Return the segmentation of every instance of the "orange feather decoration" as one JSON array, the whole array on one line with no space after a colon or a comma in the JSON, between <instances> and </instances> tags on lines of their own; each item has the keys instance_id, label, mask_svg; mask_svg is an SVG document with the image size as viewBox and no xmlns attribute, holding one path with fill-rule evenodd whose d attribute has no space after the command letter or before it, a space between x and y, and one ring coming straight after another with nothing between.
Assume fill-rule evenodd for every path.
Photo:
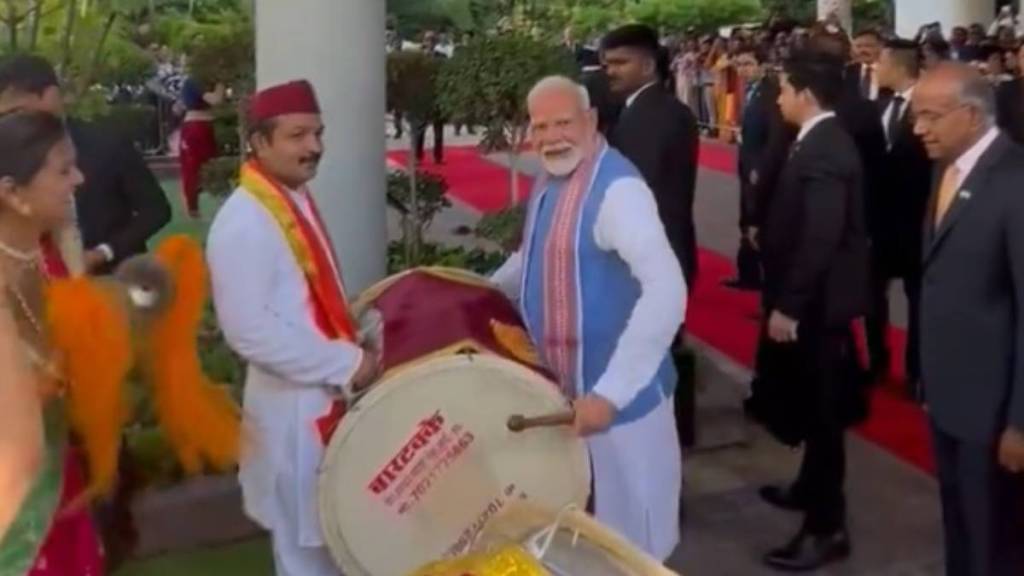
<instances>
[{"instance_id":1,"label":"orange feather decoration","mask_svg":"<svg viewBox=\"0 0 1024 576\"><path fill-rule=\"evenodd\" d=\"M153 254L174 278L174 290L166 310L145 324L139 360L142 372L152 386L156 412L162 428L186 472L193 474L202 472L204 462L219 470L230 470L238 461L241 435L240 410L226 389L210 381L202 369L197 347L197 337L208 296L207 274L201 247L187 236L173 236L164 241Z\"/></svg>"},{"instance_id":2,"label":"orange feather decoration","mask_svg":"<svg viewBox=\"0 0 1024 576\"><path fill-rule=\"evenodd\" d=\"M70 423L81 439L88 458L90 485L77 502L82 502L109 491L116 476L121 433L131 413L125 394L124 384L133 364L133 351L130 325L126 304L120 301L116 292L99 283L83 278L53 280L47 288L46 317L50 340L60 360L67 382L67 409Z\"/></svg>"}]
</instances>

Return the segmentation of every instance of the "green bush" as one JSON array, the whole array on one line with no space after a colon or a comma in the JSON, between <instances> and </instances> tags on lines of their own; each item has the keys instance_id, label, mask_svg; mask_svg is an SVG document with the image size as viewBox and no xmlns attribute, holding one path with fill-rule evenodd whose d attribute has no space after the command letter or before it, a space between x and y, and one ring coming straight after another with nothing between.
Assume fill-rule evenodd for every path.
<instances>
[{"instance_id":1,"label":"green bush","mask_svg":"<svg viewBox=\"0 0 1024 576\"><path fill-rule=\"evenodd\" d=\"M415 263L410 263L406 258L404 245L397 240L388 244L388 274L393 274L418 266L440 266L470 270L479 274L486 275L497 269L505 261L505 255L496 251L487 251L480 248L467 249L462 247L445 247L435 243L425 243L422 247L422 254L420 260Z\"/></svg>"},{"instance_id":2,"label":"green bush","mask_svg":"<svg viewBox=\"0 0 1024 576\"><path fill-rule=\"evenodd\" d=\"M692 27L702 30L714 30L721 26L757 21L764 17L759 0L640 0L626 8L626 14L631 20L649 25L663 32L676 32Z\"/></svg>"},{"instance_id":3,"label":"green bush","mask_svg":"<svg viewBox=\"0 0 1024 576\"><path fill-rule=\"evenodd\" d=\"M514 150L525 142L528 114L525 101L528 93L535 83L546 76L558 74L572 77L578 74L575 63L569 53L559 47L519 34L510 34L500 36L479 38L460 49L442 68L438 82L439 103L443 113L455 123L483 125L489 132L498 131Z\"/></svg>"},{"instance_id":4,"label":"green bush","mask_svg":"<svg viewBox=\"0 0 1024 576\"><path fill-rule=\"evenodd\" d=\"M238 156L242 154L241 146L240 125L239 127L240 117L234 105L228 104L217 108L214 112L214 119L213 123L215 138L220 154Z\"/></svg>"},{"instance_id":5,"label":"green bush","mask_svg":"<svg viewBox=\"0 0 1024 576\"><path fill-rule=\"evenodd\" d=\"M513 208L494 214L485 215L477 225L475 232L477 236L493 241L508 253L514 252L521 243L525 217L526 207L522 204Z\"/></svg>"},{"instance_id":6,"label":"green bush","mask_svg":"<svg viewBox=\"0 0 1024 576\"><path fill-rule=\"evenodd\" d=\"M201 170L200 174L203 191L217 197L225 197L231 194L237 186L239 167L239 158L235 156L221 156L206 163Z\"/></svg>"},{"instance_id":7,"label":"green bush","mask_svg":"<svg viewBox=\"0 0 1024 576\"><path fill-rule=\"evenodd\" d=\"M421 232L425 232L429 227L434 219L442 210L452 205L446 194L448 187L446 182L442 177L425 172L420 172L417 177L417 194L416 203L418 207L418 217L422 225ZM387 199L389 204L405 217L413 212L411 193L411 185L408 173L404 171L392 171L387 174Z\"/></svg>"},{"instance_id":8,"label":"green bush","mask_svg":"<svg viewBox=\"0 0 1024 576\"><path fill-rule=\"evenodd\" d=\"M441 65L438 59L422 52L401 51L388 54L386 71L388 108L402 114L407 122L414 125L418 122L426 122L438 113L436 98L436 84Z\"/></svg>"},{"instance_id":9,"label":"green bush","mask_svg":"<svg viewBox=\"0 0 1024 576\"><path fill-rule=\"evenodd\" d=\"M101 116L92 118L99 124L120 134L122 138L139 145L145 142L148 136L148 131L155 121L156 111L152 105L116 104L107 107Z\"/></svg>"}]
</instances>

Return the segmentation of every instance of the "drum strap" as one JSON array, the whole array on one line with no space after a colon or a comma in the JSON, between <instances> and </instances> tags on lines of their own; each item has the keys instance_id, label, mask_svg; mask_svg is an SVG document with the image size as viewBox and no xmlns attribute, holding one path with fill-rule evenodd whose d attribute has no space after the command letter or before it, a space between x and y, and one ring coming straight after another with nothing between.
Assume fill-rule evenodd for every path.
<instances>
[{"instance_id":1,"label":"drum strap","mask_svg":"<svg viewBox=\"0 0 1024 576\"><path fill-rule=\"evenodd\" d=\"M287 191L269 176L263 172L255 161L251 160L243 164L240 175L240 186L264 207L278 225L307 280L314 305L314 320L327 338L355 342L355 333L346 298L339 278L340 268L334 265L335 261L330 254L330 247L324 245L309 219L305 217ZM314 201L309 197L309 206L324 238L327 234Z\"/></svg>"}]
</instances>

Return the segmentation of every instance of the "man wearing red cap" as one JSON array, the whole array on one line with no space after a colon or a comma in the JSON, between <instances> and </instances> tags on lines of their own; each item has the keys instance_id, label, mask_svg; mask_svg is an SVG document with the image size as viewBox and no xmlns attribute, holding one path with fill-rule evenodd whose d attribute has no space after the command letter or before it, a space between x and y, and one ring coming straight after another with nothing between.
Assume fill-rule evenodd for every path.
<instances>
[{"instance_id":1,"label":"man wearing red cap","mask_svg":"<svg viewBox=\"0 0 1024 576\"><path fill-rule=\"evenodd\" d=\"M321 462L337 400L372 381L376 371L376 356L358 346L341 279L341 270L314 201L305 185L315 177L323 149L323 126L316 97L309 82L299 81L267 88L253 96L248 113L250 157L241 170L238 188L217 214L209 233L207 254L218 318L229 345L249 363L244 395L245 418L252 448L243 460L240 475L246 513L271 532L277 575L285 576L339 575L324 546L317 513L316 472Z\"/></svg>"}]
</instances>

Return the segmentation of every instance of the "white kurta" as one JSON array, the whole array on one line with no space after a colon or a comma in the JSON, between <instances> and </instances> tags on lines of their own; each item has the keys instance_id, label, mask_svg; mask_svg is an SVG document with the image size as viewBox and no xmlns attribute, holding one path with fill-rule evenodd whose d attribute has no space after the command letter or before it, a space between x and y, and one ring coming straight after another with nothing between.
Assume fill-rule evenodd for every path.
<instances>
[{"instance_id":1,"label":"white kurta","mask_svg":"<svg viewBox=\"0 0 1024 576\"><path fill-rule=\"evenodd\" d=\"M687 290L680 265L667 239L652 193L642 179L627 176L611 184L600 207L593 232L595 243L603 250L616 253L626 264L641 287L641 294L604 372L592 392L607 399L620 409L626 407L655 375L685 317ZM677 435L672 398L666 398L654 411L639 420L616 427L587 439L593 466L596 498L595 513L598 520L618 531L656 558L667 559L679 542L679 508L682 478L680 449ZM524 254L517 252L491 277L507 295L518 300L524 266Z\"/></svg>"},{"instance_id":2,"label":"white kurta","mask_svg":"<svg viewBox=\"0 0 1024 576\"><path fill-rule=\"evenodd\" d=\"M249 193L238 189L219 211L208 235L207 254L218 320L229 345L249 363L244 392L244 422L251 444L241 462L240 476L246 514L274 534L276 554L279 540L301 547L323 547L317 507L317 473L324 451L314 420L328 413L339 390L348 383L362 361L362 349L348 342L327 340L314 321L307 281L275 220ZM323 240L304 194L291 194Z\"/></svg>"}]
</instances>

